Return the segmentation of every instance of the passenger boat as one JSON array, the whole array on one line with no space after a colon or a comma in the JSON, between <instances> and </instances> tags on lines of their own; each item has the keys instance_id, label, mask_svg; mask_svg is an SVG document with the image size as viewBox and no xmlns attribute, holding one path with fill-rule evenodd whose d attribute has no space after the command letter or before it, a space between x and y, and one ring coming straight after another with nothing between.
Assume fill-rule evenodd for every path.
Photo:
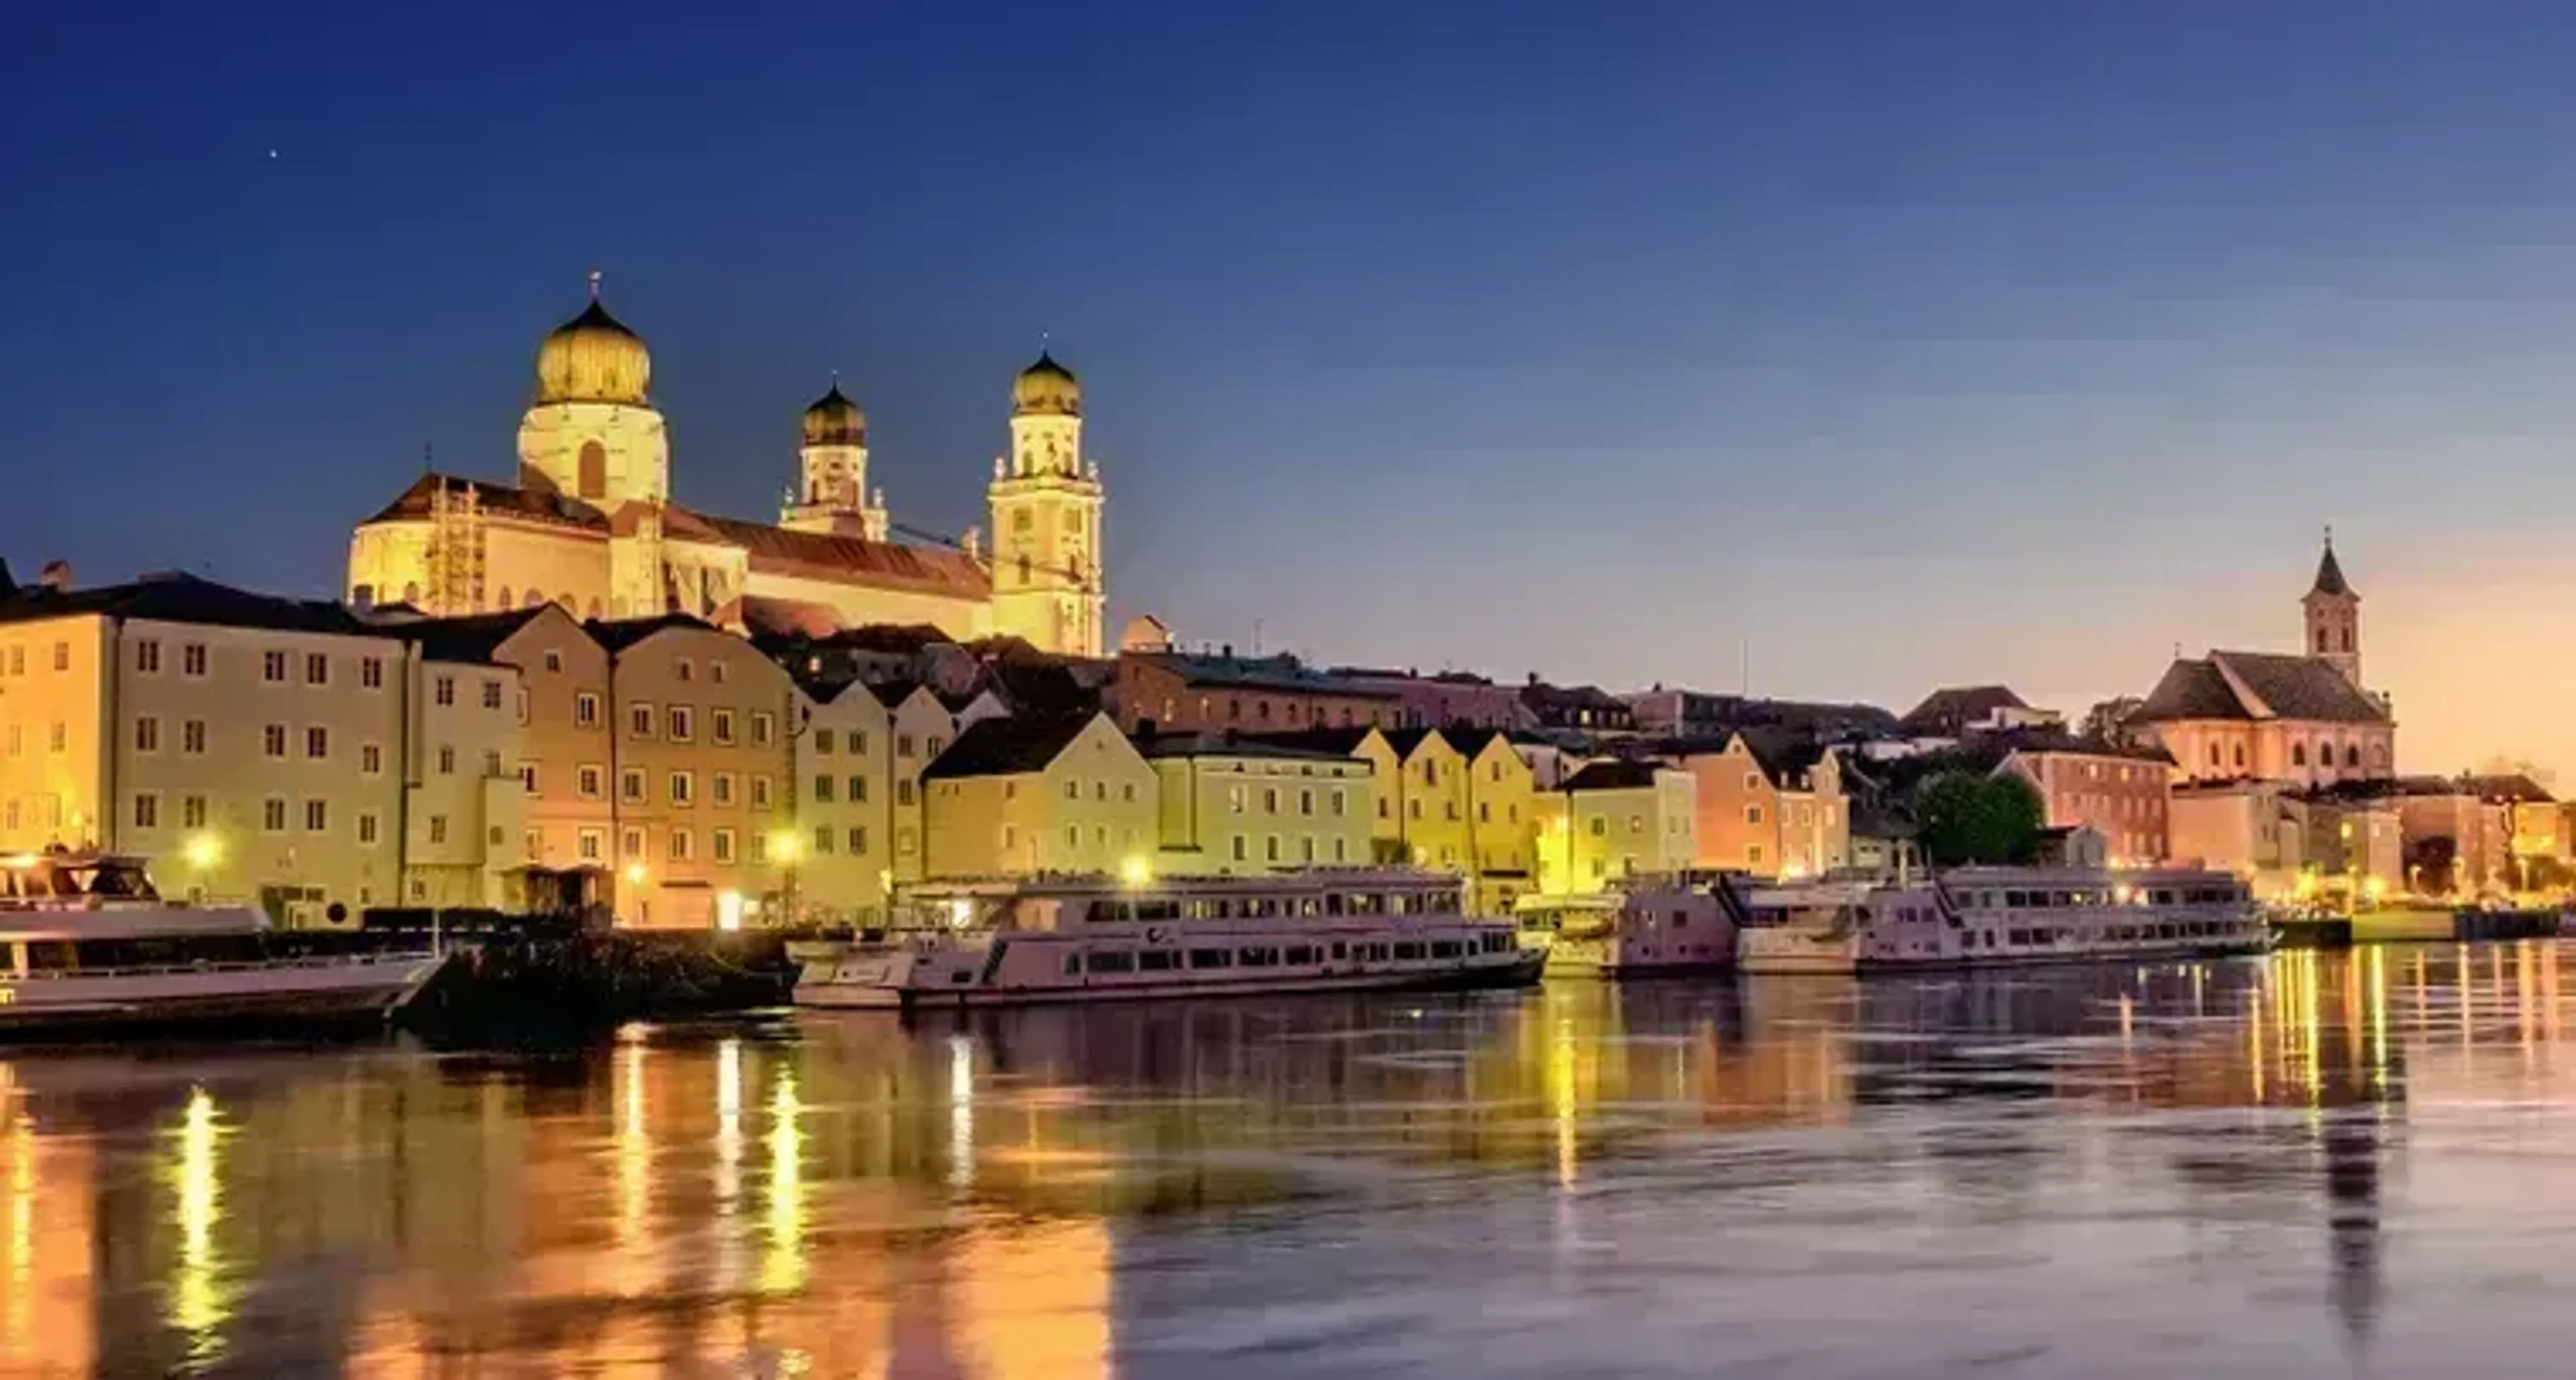
<instances>
[{"instance_id":1,"label":"passenger boat","mask_svg":"<svg viewBox=\"0 0 2576 1380\"><path fill-rule=\"evenodd\" d=\"M1738 937L1738 967L1747 972L1838 972L2236 955L2264 952L2273 940L2242 879L2231 873L2204 870L1969 867L1946 872L1925 885L1895 886L1826 882L1755 888L1745 896L1746 922Z\"/></svg>"},{"instance_id":2,"label":"passenger boat","mask_svg":"<svg viewBox=\"0 0 2576 1380\"><path fill-rule=\"evenodd\" d=\"M1466 917L1458 877L1403 869L1316 869L1253 877L1199 877L1130 882L1097 874L915 884L896 906L897 924L881 937L807 947L792 1000L814 1008L911 1008L1384 989L1434 989L1525 985L1537 979L1542 956L1519 949L1510 923Z\"/></svg>"},{"instance_id":3,"label":"passenger boat","mask_svg":"<svg viewBox=\"0 0 2576 1380\"><path fill-rule=\"evenodd\" d=\"M1605 892L1564 896L1523 896L1514 907L1522 947L1545 953L1545 976L1616 978L1724 970L1736 961L1736 930L1716 892L1672 882L1642 883Z\"/></svg>"},{"instance_id":4,"label":"passenger boat","mask_svg":"<svg viewBox=\"0 0 2576 1380\"><path fill-rule=\"evenodd\" d=\"M276 933L255 909L193 907L162 901L139 860L105 856L38 855L0 859L0 1037L104 1026L137 1027L261 1021L296 1023L384 1018L414 997L445 961L436 952L363 948L357 935Z\"/></svg>"}]
</instances>

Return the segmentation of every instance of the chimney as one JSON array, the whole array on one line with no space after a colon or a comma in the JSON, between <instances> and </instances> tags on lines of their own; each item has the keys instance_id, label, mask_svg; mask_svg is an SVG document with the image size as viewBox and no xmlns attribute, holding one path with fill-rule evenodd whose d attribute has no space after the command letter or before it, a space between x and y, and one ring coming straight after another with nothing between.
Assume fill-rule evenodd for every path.
<instances>
[{"instance_id":1,"label":"chimney","mask_svg":"<svg viewBox=\"0 0 2576 1380\"><path fill-rule=\"evenodd\" d=\"M1233 645L1229 643L1221 645L1220 655L1227 659L1232 659L1235 655Z\"/></svg>"},{"instance_id":2,"label":"chimney","mask_svg":"<svg viewBox=\"0 0 2576 1380\"><path fill-rule=\"evenodd\" d=\"M47 562L40 571L39 583L47 591L59 594L68 592L72 589L73 574L71 566L66 560L56 559Z\"/></svg>"}]
</instances>

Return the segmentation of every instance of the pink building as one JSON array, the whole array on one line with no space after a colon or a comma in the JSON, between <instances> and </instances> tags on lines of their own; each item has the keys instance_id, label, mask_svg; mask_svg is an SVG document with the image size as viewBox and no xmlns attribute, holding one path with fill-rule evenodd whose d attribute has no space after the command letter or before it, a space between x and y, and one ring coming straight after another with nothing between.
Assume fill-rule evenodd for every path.
<instances>
[{"instance_id":1,"label":"pink building","mask_svg":"<svg viewBox=\"0 0 2576 1380\"><path fill-rule=\"evenodd\" d=\"M2169 813L2173 765L2160 750L2125 748L2054 734L2015 746L1995 771L2019 776L2036 790L2044 804L2049 828L2091 827L2103 835L2115 864L2159 863L2169 856Z\"/></svg>"}]
</instances>

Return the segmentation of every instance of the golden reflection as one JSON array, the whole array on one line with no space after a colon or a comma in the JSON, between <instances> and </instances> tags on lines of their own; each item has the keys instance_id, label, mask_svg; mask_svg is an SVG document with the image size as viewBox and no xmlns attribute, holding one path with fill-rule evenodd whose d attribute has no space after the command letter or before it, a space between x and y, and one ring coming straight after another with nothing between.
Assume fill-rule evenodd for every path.
<instances>
[{"instance_id":1,"label":"golden reflection","mask_svg":"<svg viewBox=\"0 0 2576 1380\"><path fill-rule=\"evenodd\" d=\"M214 1233L223 1216L220 1145L224 1133L213 1097L201 1086L192 1092L176 1137L177 1162L167 1177L175 1193L174 1215L180 1234L177 1268L170 1292L171 1324L188 1335L191 1355L200 1359L221 1353L223 1343L218 1331L230 1318L234 1295L215 1247Z\"/></svg>"},{"instance_id":2,"label":"golden reflection","mask_svg":"<svg viewBox=\"0 0 2576 1380\"><path fill-rule=\"evenodd\" d=\"M2371 946L2368 958L2369 975L2370 1077L2373 1088L2384 1093L2389 1083L2389 1055L2387 1010L2388 1000L2385 946Z\"/></svg>"},{"instance_id":3,"label":"golden reflection","mask_svg":"<svg viewBox=\"0 0 2576 1380\"><path fill-rule=\"evenodd\" d=\"M613 1147L617 1196L615 1230L621 1279L620 1293L632 1298L654 1288L654 1272L648 1267L653 1245L650 1220L654 1144L648 1113L646 1078L647 1045L639 1037L621 1044L616 1061L621 1093Z\"/></svg>"},{"instance_id":4,"label":"golden reflection","mask_svg":"<svg viewBox=\"0 0 2576 1380\"><path fill-rule=\"evenodd\" d=\"M1112 1239L1108 1226L1097 1218L1002 1229L989 1227L971 1232L956 1251L946 1278L952 1305L949 1339L958 1374L978 1380L1070 1380L1111 1374Z\"/></svg>"},{"instance_id":5,"label":"golden reflection","mask_svg":"<svg viewBox=\"0 0 2576 1380\"><path fill-rule=\"evenodd\" d=\"M31 1120L22 1112L11 1117L9 1138L8 1217L6 1276L9 1284L6 1314L0 1314L0 1340L8 1344L0 1350L12 1355L23 1354L33 1311L35 1284L35 1211L38 1179L36 1161L38 1148Z\"/></svg>"},{"instance_id":6,"label":"golden reflection","mask_svg":"<svg viewBox=\"0 0 2576 1380\"><path fill-rule=\"evenodd\" d=\"M765 1294L792 1293L802 1288L806 1282L805 1231L804 1135L800 1123L801 1109L793 1069L781 1069L774 1084L769 1109L772 1124L767 1138L768 1164L767 1243L757 1286Z\"/></svg>"},{"instance_id":7,"label":"golden reflection","mask_svg":"<svg viewBox=\"0 0 2576 1380\"><path fill-rule=\"evenodd\" d=\"M1578 1176L1579 1159L1576 1051L1571 1017L1559 1017L1554 1023L1547 1065L1547 1094L1555 1136L1556 1177L1560 1188L1572 1188Z\"/></svg>"},{"instance_id":8,"label":"golden reflection","mask_svg":"<svg viewBox=\"0 0 2576 1380\"><path fill-rule=\"evenodd\" d=\"M740 1212L741 1164L744 1149L743 1120L743 1049L740 1037L726 1037L718 1048L716 1109L718 1119L714 1176L718 1282L727 1287L740 1278L741 1243L737 1223Z\"/></svg>"},{"instance_id":9,"label":"golden reflection","mask_svg":"<svg viewBox=\"0 0 2576 1380\"><path fill-rule=\"evenodd\" d=\"M952 1033L948 1040L949 1068L949 1186L961 1192L972 1185L974 1175L975 1145L975 1095L973 1042L963 1033Z\"/></svg>"}]
</instances>

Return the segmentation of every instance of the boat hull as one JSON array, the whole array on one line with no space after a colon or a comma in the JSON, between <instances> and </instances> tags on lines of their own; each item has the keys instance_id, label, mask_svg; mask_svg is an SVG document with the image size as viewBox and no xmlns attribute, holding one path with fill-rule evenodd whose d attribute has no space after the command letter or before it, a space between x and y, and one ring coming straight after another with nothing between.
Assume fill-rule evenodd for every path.
<instances>
[{"instance_id":1,"label":"boat hull","mask_svg":"<svg viewBox=\"0 0 2576 1380\"><path fill-rule=\"evenodd\" d=\"M0 984L0 1041L90 1031L256 1025L290 1027L383 1021L413 999L445 962L443 955L403 954L267 965L129 973L78 974Z\"/></svg>"},{"instance_id":2,"label":"boat hull","mask_svg":"<svg viewBox=\"0 0 2576 1380\"><path fill-rule=\"evenodd\" d=\"M864 959L833 964L831 973L810 964L796 986L792 1000L799 1007L820 1010L937 1010L1032 1005L1173 1000L1385 991L1453 991L1527 987L1540 980L1544 954L1521 952L1479 958L1441 969L1320 972L1232 979L1200 977L1184 972L1169 981L1135 981L1106 985L1041 988L945 988L906 985Z\"/></svg>"}]
</instances>

